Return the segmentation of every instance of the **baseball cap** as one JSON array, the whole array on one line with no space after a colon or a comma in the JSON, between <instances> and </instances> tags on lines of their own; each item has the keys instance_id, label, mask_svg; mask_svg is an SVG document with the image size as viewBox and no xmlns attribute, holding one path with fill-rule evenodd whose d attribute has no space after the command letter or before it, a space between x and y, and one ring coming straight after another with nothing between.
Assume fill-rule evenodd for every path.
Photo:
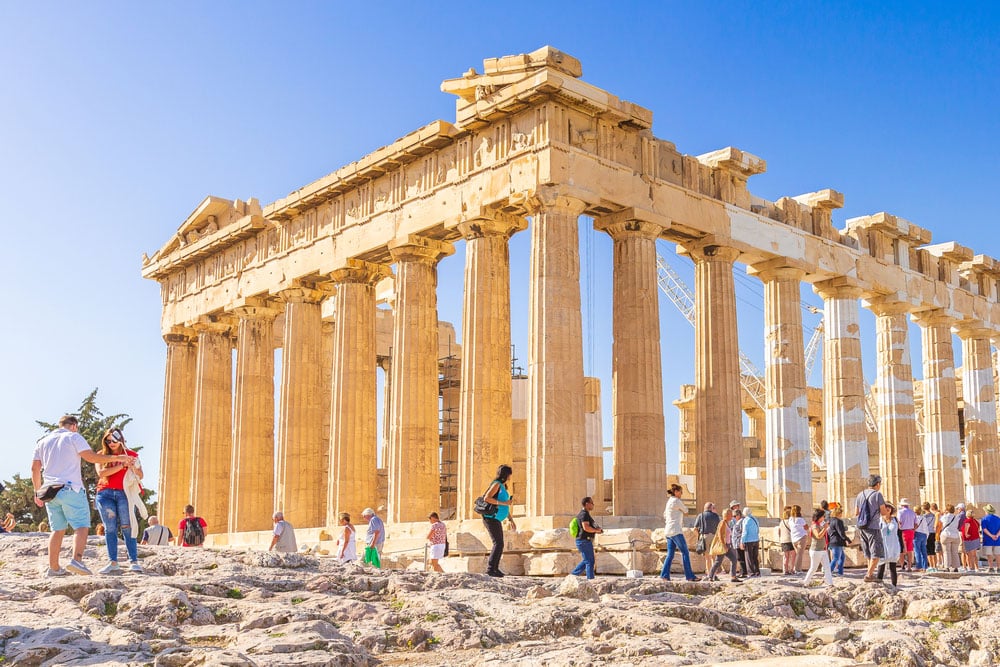
<instances>
[{"instance_id":1,"label":"baseball cap","mask_svg":"<svg viewBox=\"0 0 1000 667\"><path fill-rule=\"evenodd\" d=\"M910 505L910 501L906 498L902 498L904 499L900 500L900 505L903 506L909 507Z\"/></svg>"},{"instance_id":2,"label":"baseball cap","mask_svg":"<svg viewBox=\"0 0 1000 667\"><path fill-rule=\"evenodd\" d=\"M737 506L739 506L742 504L737 500L732 500L729 505L729 508L733 508Z\"/></svg>"}]
</instances>

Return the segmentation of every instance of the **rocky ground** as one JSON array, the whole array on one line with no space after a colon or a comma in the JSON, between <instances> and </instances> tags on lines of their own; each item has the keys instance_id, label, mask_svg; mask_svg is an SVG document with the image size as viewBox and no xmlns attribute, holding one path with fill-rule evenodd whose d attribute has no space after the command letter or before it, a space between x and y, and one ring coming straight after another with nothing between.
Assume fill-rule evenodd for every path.
<instances>
[{"instance_id":1,"label":"rocky ground","mask_svg":"<svg viewBox=\"0 0 1000 667\"><path fill-rule=\"evenodd\" d=\"M590 584L575 578L508 577L500 580L473 574L428 574L418 571L378 571L311 555L140 546L143 575L44 578L46 538L40 535L0 535L0 663L4 665L431 665L685 665L802 655L808 665L862 662L891 665L1000 664L1000 576L907 577L897 589L860 581L860 573L837 579L834 587L802 587L799 578L772 577L741 584L599 577ZM104 548L93 538L85 558L95 569L104 564Z\"/></svg>"}]
</instances>

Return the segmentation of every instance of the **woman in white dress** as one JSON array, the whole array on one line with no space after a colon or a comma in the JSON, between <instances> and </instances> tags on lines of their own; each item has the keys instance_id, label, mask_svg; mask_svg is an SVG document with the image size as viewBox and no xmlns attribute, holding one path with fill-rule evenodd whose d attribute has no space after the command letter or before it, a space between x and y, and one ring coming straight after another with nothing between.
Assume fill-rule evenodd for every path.
<instances>
[{"instance_id":1,"label":"woman in white dress","mask_svg":"<svg viewBox=\"0 0 1000 667\"><path fill-rule=\"evenodd\" d=\"M344 512L339 515L339 523L342 528L342 532L337 543L337 558L344 563L353 562L357 560L357 555L355 535L355 528L351 523L351 519L349 513Z\"/></svg>"}]
</instances>

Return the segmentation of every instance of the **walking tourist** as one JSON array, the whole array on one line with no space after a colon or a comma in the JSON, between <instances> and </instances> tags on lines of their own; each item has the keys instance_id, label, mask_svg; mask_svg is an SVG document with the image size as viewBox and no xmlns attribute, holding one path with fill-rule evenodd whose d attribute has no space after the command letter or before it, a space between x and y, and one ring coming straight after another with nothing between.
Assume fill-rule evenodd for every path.
<instances>
[{"instance_id":1,"label":"walking tourist","mask_svg":"<svg viewBox=\"0 0 1000 667\"><path fill-rule=\"evenodd\" d=\"M748 578L761 577L759 565L759 543L760 537L759 524L757 520L754 516L750 507L746 507L742 509L741 531L740 538L743 549L745 553L746 565L748 572Z\"/></svg>"},{"instance_id":2,"label":"walking tourist","mask_svg":"<svg viewBox=\"0 0 1000 667\"><path fill-rule=\"evenodd\" d=\"M385 531L384 524L371 507L362 510L362 518L366 520L367 526L365 548L363 562L380 569L381 567L381 556L385 538Z\"/></svg>"},{"instance_id":3,"label":"walking tourist","mask_svg":"<svg viewBox=\"0 0 1000 667\"><path fill-rule=\"evenodd\" d=\"M670 572L675 552L680 550L684 574L687 581L695 581L696 579L691 566L689 552L683 532L683 518L687 511L686 507L680 499L682 492L682 487L677 484L672 484L668 492L669 497L664 511L665 529L665 535L667 542L667 554L660 575L662 579L670 580Z\"/></svg>"},{"instance_id":4,"label":"walking tourist","mask_svg":"<svg viewBox=\"0 0 1000 667\"><path fill-rule=\"evenodd\" d=\"M0 533L6 532L8 533L13 532L16 526L16 521L14 516L11 512L7 512L0 527Z\"/></svg>"},{"instance_id":5,"label":"walking tourist","mask_svg":"<svg viewBox=\"0 0 1000 667\"><path fill-rule=\"evenodd\" d=\"M169 545L174 536L169 528L160 524L158 516L151 514L148 518L148 526L144 531L141 540L141 544L157 546Z\"/></svg>"},{"instance_id":6,"label":"walking tourist","mask_svg":"<svg viewBox=\"0 0 1000 667\"><path fill-rule=\"evenodd\" d=\"M576 546L581 555L582 559L570 574L577 575L585 574L588 580L595 578L595 558L593 541L596 534L605 532L594 521L590 513L594 506L593 499L589 496L582 499L581 504L582 508L576 517L579 525L579 532L576 538Z\"/></svg>"},{"instance_id":7,"label":"walking tourist","mask_svg":"<svg viewBox=\"0 0 1000 667\"><path fill-rule=\"evenodd\" d=\"M708 552L714 556L714 562L709 572L708 580L717 581L717 574L721 567L723 558L730 560L730 573L732 582L737 583L742 581L737 572L738 555L733 542L733 535L734 515L733 510L727 508Z\"/></svg>"},{"instance_id":8,"label":"walking tourist","mask_svg":"<svg viewBox=\"0 0 1000 667\"><path fill-rule=\"evenodd\" d=\"M886 565L888 565L892 585L897 586L897 564L901 551L898 534L899 528L894 506L887 503L882 506L879 526L884 548L884 559L877 569L877 579L882 582Z\"/></svg>"},{"instance_id":9,"label":"walking tourist","mask_svg":"<svg viewBox=\"0 0 1000 667\"><path fill-rule=\"evenodd\" d=\"M850 542L847 535L846 526L842 518L844 512L843 507L839 506L832 508L827 534L831 560L831 572L839 576L843 576L844 572L845 556L845 548Z\"/></svg>"},{"instance_id":10,"label":"walking tourist","mask_svg":"<svg viewBox=\"0 0 1000 667\"><path fill-rule=\"evenodd\" d=\"M273 513L272 518L274 525L272 540L269 549L270 550L286 553L294 553L298 551L294 528L291 523L286 520L282 512L277 511Z\"/></svg>"},{"instance_id":11,"label":"walking tourist","mask_svg":"<svg viewBox=\"0 0 1000 667\"><path fill-rule=\"evenodd\" d=\"M939 540L943 557L942 567L944 571L957 572L960 565L959 553L961 542L961 538L959 530L959 516L954 505L947 505L939 520L940 525Z\"/></svg>"},{"instance_id":12,"label":"walking tourist","mask_svg":"<svg viewBox=\"0 0 1000 667\"><path fill-rule=\"evenodd\" d=\"M336 557L342 563L347 563L357 561L356 536L356 530L351 521L350 513L342 512L339 515L339 524L342 529L337 542L337 550Z\"/></svg>"},{"instance_id":13,"label":"walking tourist","mask_svg":"<svg viewBox=\"0 0 1000 667\"><path fill-rule=\"evenodd\" d=\"M925 571L929 568L927 550L927 545L928 529L922 505L917 504L914 509L916 519L914 531L914 571Z\"/></svg>"},{"instance_id":14,"label":"walking tourist","mask_svg":"<svg viewBox=\"0 0 1000 667\"><path fill-rule=\"evenodd\" d=\"M966 511L966 518L960 530L962 541L962 546L966 561L966 565L967 571L978 572L978 563L979 557L978 552L981 546L980 523L975 517L975 508L969 507Z\"/></svg>"},{"instance_id":15,"label":"walking tourist","mask_svg":"<svg viewBox=\"0 0 1000 667\"><path fill-rule=\"evenodd\" d=\"M490 503L496 505L497 509L493 515L483 515L484 525L491 539L492 545L487 566L487 575L494 577L504 577L503 572L499 568L504 546L504 531L502 522L506 519L511 519L510 509L513 504L512 496L506 486L513 472L511 466L504 464L499 466L495 478L487 489L483 497L489 499Z\"/></svg>"},{"instance_id":16,"label":"walking tourist","mask_svg":"<svg viewBox=\"0 0 1000 667\"><path fill-rule=\"evenodd\" d=\"M120 463L129 466L131 457L124 454L104 454L95 452L78 432L78 419L71 415L65 415L58 421L58 428L39 440L34 450L32 460L32 481L35 492L35 502L38 507L45 507L48 521L52 531L49 540L47 577L67 576L67 571L83 575L91 575L92 571L83 563L83 554L91 524L89 504L82 479L81 459L91 463ZM74 529L74 543L72 557L65 570L60 566L59 554L67 527Z\"/></svg>"},{"instance_id":17,"label":"walking tourist","mask_svg":"<svg viewBox=\"0 0 1000 667\"><path fill-rule=\"evenodd\" d=\"M138 562L137 538L131 532L132 522L136 520L133 509L125 490L125 475L130 468L141 481L143 471L138 463L138 454L125 446L125 439L120 429L114 428L106 430L102 438L101 453L108 455L125 455L135 460L126 464L119 462L101 463L95 464L98 478L97 484L96 503L105 530L106 546L109 558L109 564L100 570L99 574L119 574L122 570L118 563L118 536L120 530L123 537L132 572L143 572Z\"/></svg>"},{"instance_id":18,"label":"walking tourist","mask_svg":"<svg viewBox=\"0 0 1000 667\"><path fill-rule=\"evenodd\" d=\"M709 548L712 540L717 531L721 518L715 511L715 504L711 502L705 503L703 512L696 517L695 524L697 539L696 553L703 556L705 563L705 572L708 573L714 559L709 553Z\"/></svg>"},{"instance_id":19,"label":"walking tourist","mask_svg":"<svg viewBox=\"0 0 1000 667\"><path fill-rule=\"evenodd\" d=\"M445 524L440 521L438 513L432 511L428 517L430 524L430 529L427 536L427 541L429 545L428 555L429 565L431 569L437 572L444 572L439 562L445 555L447 540L447 529Z\"/></svg>"},{"instance_id":20,"label":"walking tourist","mask_svg":"<svg viewBox=\"0 0 1000 667\"><path fill-rule=\"evenodd\" d=\"M808 586L812 577L818 569L822 567L825 583L829 586L833 584L832 572L829 554L827 550L827 537L829 529L829 522L825 519L826 511L819 507L813 513L809 533L809 550L810 566L803 581L803 586Z\"/></svg>"},{"instance_id":21,"label":"walking tourist","mask_svg":"<svg viewBox=\"0 0 1000 667\"><path fill-rule=\"evenodd\" d=\"M780 546L782 555L783 575L791 575L795 573L795 568L796 555L795 546L792 540L790 527L791 519L791 506L786 506L783 510L777 529L777 536Z\"/></svg>"},{"instance_id":22,"label":"walking tourist","mask_svg":"<svg viewBox=\"0 0 1000 667\"><path fill-rule=\"evenodd\" d=\"M923 516L927 529L927 562L929 571L935 571L941 566L940 561L940 549L938 539L938 533L940 529L939 518L939 511L936 503L925 502L923 505L924 512Z\"/></svg>"},{"instance_id":23,"label":"walking tourist","mask_svg":"<svg viewBox=\"0 0 1000 667\"><path fill-rule=\"evenodd\" d=\"M868 567L864 581L869 582L875 581L875 573L880 559L884 558L885 547L883 541L880 526L880 518L885 505L885 501L880 491L882 479L879 475L872 474L868 479L868 488L860 493L855 500L855 515L857 519L857 526L863 554L868 560Z\"/></svg>"},{"instance_id":24,"label":"walking tourist","mask_svg":"<svg viewBox=\"0 0 1000 667\"><path fill-rule=\"evenodd\" d=\"M988 503L983 508L985 513L981 523L981 528L983 545L982 550L987 562L988 572L992 574L1000 572L1000 516L997 516L993 505Z\"/></svg>"},{"instance_id":25,"label":"walking tourist","mask_svg":"<svg viewBox=\"0 0 1000 667\"><path fill-rule=\"evenodd\" d=\"M902 498L899 503L900 507L897 519L902 538L903 546L901 554L903 559L902 568L903 571L913 571L915 564L915 532L917 524L917 515L910 507L910 501L906 498Z\"/></svg>"},{"instance_id":26,"label":"walking tourist","mask_svg":"<svg viewBox=\"0 0 1000 667\"><path fill-rule=\"evenodd\" d=\"M805 566L804 562L809 540L809 532L805 519L802 515L802 508L798 505L791 505L791 515L789 521L790 537L795 549L794 569L793 574L800 572Z\"/></svg>"},{"instance_id":27,"label":"walking tourist","mask_svg":"<svg viewBox=\"0 0 1000 667\"><path fill-rule=\"evenodd\" d=\"M185 516L180 520L178 527L178 533L174 542L184 547L198 547L203 546L205 538L208 533L207 529L208 527L207 522L201 517L195 515L195 510L193 505L188 504L184 509Z\"/></svg>"},{"instance_id":28,"label":"walking tourist","mask_svg":"<svg viewBox=\"0 0 1000 667\"><path fill-rule=\"evenodd\" d=\"M745 553L742 544L741 536L742 526L742 516L741 505L738 501L734 500L730 503L729 507L733 514L731 529L732 531L732 543L737 552L739 571L741 577L746 578L748 574L747 569Z\"/></svg>"}]
</instances>

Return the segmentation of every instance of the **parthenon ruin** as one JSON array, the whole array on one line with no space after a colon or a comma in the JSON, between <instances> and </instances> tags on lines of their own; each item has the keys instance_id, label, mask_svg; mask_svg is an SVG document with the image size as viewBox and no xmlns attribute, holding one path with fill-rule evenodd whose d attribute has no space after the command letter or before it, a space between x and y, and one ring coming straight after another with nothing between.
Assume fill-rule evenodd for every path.
<instances>
[{"instance_id":1,"label":"parthenon ruin","mask_svg":"<svg viewBox=\"0 0 1000 667\"><path fill-rule=\"evenodd\" d=\"M667 482L656 240L670 241L695 262L695 378L683 406L692 436L682 446L682 471L693 475L698 502L745 498L743 410L733 269L737 262L763 283L766 327L763 408L759 418L768 510L773 516L786 504L813 504L813 465L799 288L804 280L824 302L823 378L820 440L828 499L853 499L876 460L887 497L1000 501L993 343L1000 335L1000 262L953 242L932 243L930 232L887 212L852 218L841 231L831 221L845 197L830 188L768 202L750 193L747 180L765 170L764 160L732 147L693 157L652 134L653 112L582 81L581 62L548 46L529 54L492 58L440 87L457 98L455 122L436 121L270 204L207 197L160 250L143 261L142 275L162 285L162 333L167 345L159 513L176 518L190 501L217 531L231 534L269 529L271 512L279 508L301 527L333 526L339 511L357 512L384 497L390 522L420 522L450 497L456 519L473 519L472 504L500 464L523 459L519 512L542 525L576 512L584 479L591 494L602 486L599 386L584 376L578 219L584 215L613 240L612 503L614 516L643 525L660 520ZM526 377L511 377L510 237L521 232L531 236ZM436 264L464 239L465 283L459 347L449 326L438 323ZM877 320L877 457L869 459L859 314L862 304ZM922 410L917 414L908 338L908 316L921 327L923 356ZM964 442L960 439L953 331L961 338ZM385 372L385 456L379 455L377 372ZM275 390L275 349L281 349L280 380Z\"/></svg>"}]
</instances>

